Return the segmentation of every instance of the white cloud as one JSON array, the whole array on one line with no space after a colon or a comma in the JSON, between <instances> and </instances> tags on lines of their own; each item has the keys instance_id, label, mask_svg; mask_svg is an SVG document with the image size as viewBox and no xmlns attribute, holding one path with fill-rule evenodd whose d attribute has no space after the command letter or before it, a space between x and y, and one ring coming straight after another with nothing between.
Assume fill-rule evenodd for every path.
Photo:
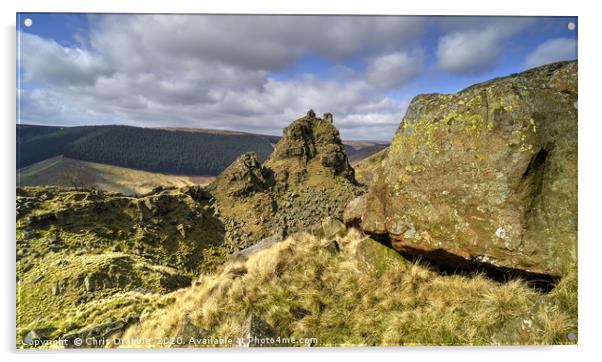
<instances>
[{"instance_id":1,"label":"white cloud","mask_svg":"<svg viewBox=\"0 0 602 362\"><path fill-rule=\"evenodd\" d=\"M386 97L383 88L400 84L413 76L419 59L417 55L398 50L410 43L422 28L423 18L312 16L308 17L273 16L265 17L229 16L129 15L99 16L91 15L89 39L81 39L79 48L68 48L34 35L20 34L26 39L20 53L26 82L44 82L44 88L21 92L21 122L26 123L71 125L116 123L144 126L171 126L217 128L279 134L285 126L311 108L332 113L343 137L390 139L403 116L407 104ZM369 67L371 81L367 81L364 74L341 65L335 66L321 79L308 75L299 79L277 80L270 76L271 72L290 66L305 54L318 55L335 61L371 53L390 54L373 60Z\"/></svg>"},{"instance_id":2,"label":"white cloud","mask_svg":"<svg viewBox=\"0 0 602 362\"><path fill-rule=\"evenodd\" d=\"M211 16L197 15L113 15L109 16L91 16L93 30L91 34L91 43L94 48L101 49L114 66L121 69L135 70L177 67L180 71L201 70L215 62L246 69L273 70L287 66L307 52L334 59L341 59L371 48L396 48L411 41L423 28L424 19L417 17L356 17L334 16L256 16L234 15Z\"/></svg>"},{"instance_id":3,"label":"white cloud","mask_svg":"<svg viewBox=\"0 0 602 362\"><path fill-rule=\"evenodd\" d=\"M502 51L504 43L508 38L533 24L534 18L473 18L473 20L462 18L456 21L452 19L444 21L442 27L452 31L439 39L437 51L438 66L442 69L451 73L462 74L477 74L492 70L495 66L496 62Z\"/></svg>"},{"instance_id":4,"label":"white cloud","mask_svg":"<svg viewBox=\"0 0 602 362\"><path fill-rule=\"evenodd\" d=\"M577 58L577 43L576 39L568 38L557 38L555 39L549 39L541 44L532 52L526 57L525 64L526 68L531 68L550 63L565 60L572 60Z\"/></svg>"},{"instance_id":5,"label":"white cloud","mask_svg":"<svg viewBox=\"0 0 602 362\"><path fill-rule=\"evenodd\" d=\"M283 128L311 108L321 112L332 112L335 116L335 122L343 137L349 139L390 139L405 112L407 102L398 102L384 96L381 91L370 83L357 77L336 79L319 79L311 75L292 80L279 80L265 78L260 86L234 86L230 87L178 78L173 79L159 74L137 74L117 73L110 77L101 77L93 84L37 89L21 92L21 122L26 123L67 125L121 123L148 127L169 126L215 128L248 131L261 133L280 134Z\"/></svg>"},{"instance_id":6,"label":"white cloud","mask_svg":"<svg viewBox=\"0 0 602 362\"><path fill-rule=\"evenodd\" d=\"M495 60L499 55L500 50L497 43L498 39L498 35L490 29L483 32L468 32L456 33L445 36L441 39L438 46L437 55L440 67L445 70L452 73L477 73L490 70L493 68Z\"/></svg>"},{"instance_id":7,"label":"white cloud","mask_svg":"<svg viewBox=\"0 0 602 362\"><path fill-rule=\"evenodd\" d=\"M44 39L38 36L26 33L20 33L20 65L24 68L23 80L44 83L59 84L66 85L93 84L99 76L112 74L109 67L100 57L88 51L78 48L74 48L64 47L53 41Z\"/></svg>"},{"instance_id":8,"label":"white cloud","mask_svg":"<svg viewBox=\"0 0 602 362\"><path fill-rule=\"evenodd\" d=\"M419 72L422 66L423 60L423 55L421 51L411 55L406 52L395 52L388 54L379 56L371 60L367 67L366 74L367 80L377 86L387 89L397 87L404 84L415 77Z\"/></svg>"}]
</instances>

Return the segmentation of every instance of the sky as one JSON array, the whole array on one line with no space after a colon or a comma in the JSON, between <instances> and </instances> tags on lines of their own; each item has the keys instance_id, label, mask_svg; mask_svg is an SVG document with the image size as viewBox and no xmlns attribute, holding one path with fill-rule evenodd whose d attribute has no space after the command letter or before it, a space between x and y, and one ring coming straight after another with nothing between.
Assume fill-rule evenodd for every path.
<instances>
[{"instance_id":1,"label":"sky","mask_svg":"<svg viewBox=\"0 0 602 362\"><path fill-rule=\"evenodd\" d=\"M277 135L291 122L313 108L318 115L331 112L344 140L390 140L402 119L409 103L416 94L455 92L473 84L555 61L577 59L577 39L578 25L576 17L433 17L411 16L314 16L95 14L19 13L17 17L17 52L18 122L22 124L73 126L79 125L122 124L146 127L183 127L223 129Z\"/></svg>"}]
</instances>

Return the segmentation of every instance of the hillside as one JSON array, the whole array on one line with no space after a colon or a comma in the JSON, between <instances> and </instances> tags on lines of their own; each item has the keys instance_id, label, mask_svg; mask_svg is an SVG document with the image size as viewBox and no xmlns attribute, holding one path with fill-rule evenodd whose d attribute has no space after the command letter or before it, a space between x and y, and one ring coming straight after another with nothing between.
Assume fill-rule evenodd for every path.
<instances>
[{"instance_id":1,"label":"hillside","mask_svg":"<svg viewBox=\"0 0 602 362\"><path fill-rule=\"evenodd\" d=\"M181 187L199 184L205 184L211 182L212 178L206 178L160 174L105 164L77 160L61 156L57 156L20 169L17 175L17 186L38 186L47 185L86 188L92 187L106 191L123 193L127 195L136 194L144 194L159 186L172 187Z\"/></svg>"},{"instance_id":2,"label":"hillside","mask_svg":"<svg viewBox=\"0 0 602 362\"><path fill-rule=\"evenodd\" d=\"M345 151L351 163L354 164L368 158L373 155L379 152L388 147L389 143L380 141L343 141L345 147Z\"/></svg>"},{"instance_id":3,"label":"hillside","mask_svg":"<svg viewBox=\"0 0 602 362\"><path fill-rule=\"evenodd\" d=\"M157 190L148 194L134 197L88 189L75 189L45 186L45 187L17 187L17 253L17 345L27 347L27 341L52 337L74 338L74 333L89 333L97 337L123 329L127 324L135 322L145 308L170 302L162 297L172 291L190 285L191 278L214 269L217 263L223 261L226 251L221 247L224 237L223 224L214 215L206 199L193 197L179 190Z\"/></svg>"},{"instance_id":4,"label":"hillside","mask_svg":"<svg viewBox=\"0 0 602 362\"><path fill-rule=\"evenodd\" d=\"M17 125L17 169L60 155L74 159L109 164L124 167L162 173L206 176L218 174L241 154L247 152L256 152L259 158L265 160L273 148L269 140L261 136L250 134L226 134L214 132L192 132L177 130L167 130L122 126L47 127L43 126Z\"/></svg>"},{"instance_id":5,"label":"hillside","mask_svg":"<svg viewBox=\"0 0 602 362\"><path fill-rule=\"evenodd\" d=\"M73 159L100 163L147 171L171 174L203 176L216 176L244 152L255 152L260 161L265 161L280 137L274 136L231 131L189 128L145 128L125 126L98 126L60 127L29 125L17 125L17 169L61 155ZM352 160L359 160L381 149L386 143L367 141L349 141L344 145Z\"/></svg>"}]
</instances>

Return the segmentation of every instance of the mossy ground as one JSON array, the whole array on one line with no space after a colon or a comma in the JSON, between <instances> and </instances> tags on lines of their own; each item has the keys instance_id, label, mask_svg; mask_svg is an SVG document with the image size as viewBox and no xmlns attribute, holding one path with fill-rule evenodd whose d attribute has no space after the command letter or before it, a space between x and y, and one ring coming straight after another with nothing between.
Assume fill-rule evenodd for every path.
<instances>
[{"instance_id":1,"label":"mossy ground","mask_svg":"<svg viewBox=\"0 0 602 362\"><path fill-rule=\"evenodd\" d=\"M166 190L142 197L130 197L112 193L105 193L98 197L91 189L76 190L64 188L44 187L26 187L18 189L18 199L33 199L31 208L17 217L17 239L22 238L25 232L35 235L19 245L26 254L23 259L27 259L30 253L42 254L49 247L47 237L51 235L59 239L64 251L96 254L111 251L118 251L141 256L156 264L173 267L193 276L205 269L203 265L203 250L208 247L219 247L223 241L224 231L220 220L212 216L207 205L202 205L178 190Z\"/></svg>"},{"instance_id":2,"label":"mossy ground","mask_svg":"<svg viewBox=\"0 0 602 362\"><path fill-rule=\"evenodd\" d=\"M421 264L401 259L396 263L385 263L386 267L367 269L356 255L357 246L366 240L365 236L353 230L346 236L337 238L342 250L336 254L324 247L328 241L305 235L292 237L244 260L228 263L215 274L201 277L191 287L174 293L175 303L169 307L149 314L124 334L126 338L176 336L185 321L204 328L212 336L238 336L247 317L253 312L272 325L280 337L317 338L317 346L480 345L535 344L576 344L576 339L570 340L569 333L577 334L577 269L568 270L554 290L546 294L532 289L519 279L500 283L482 276L442 275ZM311 313L298 320L291 312L291 307L303 308Z\"/></svg>"},{"instance_id":3,"label":"mossy ground","mask_svg":"<svg viewBox=\"0 0 602 362\"><path fill-rule=\"evenodd\" d=\"M95 190L48 187L26 187L17 189L18 216L17 221L17 346L22 347L22 337L30 331L40 331L43 337L56 338L114 320L132 320L150 306L158 307L168 302L163 296L174 290L188 286L192 277L213 270L227 258L227 251L220 246L223 236L222 224L198 203L178 190L165 190L141 197L130 197L112 193L99 193Z\"/></svg>"},{"instance_id":4,"label":"mossy ground","mask_svg":"<svg viewBox=\"0 0 602 362\"><path fill-rule=\"evenodd\" d=\"M17 288L17 347L24 347L22 340L26 333L32 330L47 330L42 337L49 338L58 338L77 331L106 323L112 320L125 320L139 316L147 307L158 308L164 306L171 301L163 295L169 289L161 286L164 275L175 271L158 271L140 258L136 259L119 253L110 255L104 254L97 255L67 256L59 254L50 255L41 260L27 273L17 272L18 281ZM123 274L112 275L111 279L118 281L121 276L122 286L118 282L110 287L92 291L86 290L84 278L101 270L117 269ZM108 279L106 274L100 274L104 280Z\"/></svg>"}]
</instances>

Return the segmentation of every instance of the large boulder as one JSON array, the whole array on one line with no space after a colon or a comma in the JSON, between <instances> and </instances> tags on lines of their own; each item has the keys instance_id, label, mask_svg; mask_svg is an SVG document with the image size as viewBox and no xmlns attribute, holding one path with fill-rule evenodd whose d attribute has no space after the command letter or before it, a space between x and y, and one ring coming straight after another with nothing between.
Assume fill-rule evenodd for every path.
<instances>
[{"instance_id":1,"label":"large boulder","mask_svg":"<svg viewBox=\"0 0 602 362\"><path fill-rule=\"evenodd\" d=\"M577 61L555 63L472 86L455 94L428 94L415 97L394 137L387 156L375 174L369 190L361 223L363 230L371 234L388 238L395 249L445 262L461 260L529 273L560 276L565 267L577 257Z\"/></svg>"}]
</instances>

